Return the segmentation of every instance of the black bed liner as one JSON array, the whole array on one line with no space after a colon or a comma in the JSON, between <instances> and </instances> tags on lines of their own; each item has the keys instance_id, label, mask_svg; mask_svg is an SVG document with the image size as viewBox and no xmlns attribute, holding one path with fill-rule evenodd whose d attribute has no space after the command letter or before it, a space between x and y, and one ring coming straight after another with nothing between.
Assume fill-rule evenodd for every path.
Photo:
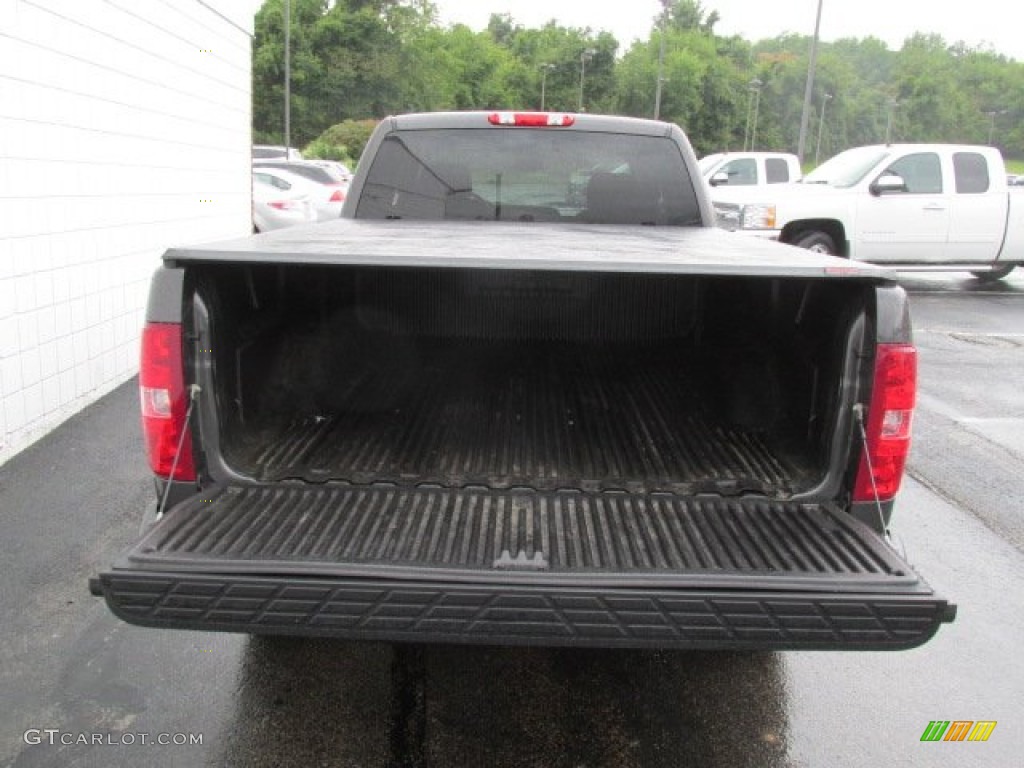
<instances>
[{"instance_id":1,"label":"black bed liner","mask_svg":"<svg viewBox=\"0 0 1024 768\"><path fill-rule=\"evenodd\" d=\"M440 570L455 580L541 581L568 577L607 584L662 583L728 587L754 574L767 588L797 584L830 590L905 587L916 584L918 579L868 527L824 505L752 500L686 499L665 494L650 495L348 486L296 487L229 487L206 493L175 508L133 551L128 561L140 566L241 572L300 572L306 575L400 572L403 579L434 578Z\"/></svg>"},{"instance_id":2,"label":"black bed liner","mask_svg":"<svg viewBox=\"0 0 1024 768\"><path fill-rule=\"evenodd\" d=\"M229 442L228 463L244 474L263 482L340 480L352 483L438 484L447 487L475 485L497 488L657 491L691 495L704 492L731 495L747 492L784 497L819 481L825 470L780 427L756 429L729 424L699 381L701 364L679 346L657 345L634 349L594 346L581 349L563 345L491 344L463 340L434 344L419 353L426 363L417 366L397 358L349 383L338 384L324 413L248 427L249 438Z\"/></svg>"},{"instance_id":3,"label":"black bed liner","mask_svg":"<svg viewBox=\"0 0 1024 768\"><path fill-rule=\"evenodd\" d=\"M90 583L123 620L147 626L397 641L565 645L605 647L895 649L919 646L955 615L955 608L939 597L867 527L828 506L748 500L688 499L673 496L342 486L232 487L218 489L176 507L119 563Z\"/></svg>"}]
</instances>

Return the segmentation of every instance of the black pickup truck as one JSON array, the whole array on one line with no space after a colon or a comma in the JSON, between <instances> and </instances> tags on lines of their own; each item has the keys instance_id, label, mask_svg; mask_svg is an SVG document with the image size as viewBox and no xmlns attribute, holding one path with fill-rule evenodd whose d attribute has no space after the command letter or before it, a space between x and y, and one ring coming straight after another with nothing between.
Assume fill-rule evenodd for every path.
<instances>
[{"instance_id":1,"label":"black pickup truck","mask_svg":"<svg viewBox=\"0 0 1024 768\"><path fill-rule=\"evenodd\" d=\"M660 122L592 115L461 113L398 116L384 120L368 144L340 220L212 245L168 250L153 280L140 369L142 419L158 492L140 543L89 584L119 618L143 626L388 640L628 647L788 649L905 649L925 642L956 613L887 543L886 530L906 459L917 380L906 293L881 269L712 229L712 214L690 145L678 127Z\"/></svg>"}]
</instances>

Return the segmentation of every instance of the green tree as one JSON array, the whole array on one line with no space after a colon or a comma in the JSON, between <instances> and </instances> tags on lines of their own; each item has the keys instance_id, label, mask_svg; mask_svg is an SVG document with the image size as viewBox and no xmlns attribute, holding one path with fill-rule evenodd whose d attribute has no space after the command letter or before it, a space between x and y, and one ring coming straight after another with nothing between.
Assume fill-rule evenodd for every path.
<instances>
[{"instance_id":1,"label":"green tree","mask_svg":"<svg viewBox=\"0 0 1024 768\"><path fill-rule=\"evenodd\" d=\"M379 121L371 119L362 120L345 120L328 128L303 149L304 156L341 161L352 167L357 163L373 130Z\"/></svg>"},{"instance_id":2,"label":"green tree","mask_svg":"<svg viewBox=\"0 0 1024 768\"><path fill-rule=\"evenodd\" d=\"M403 70L408 61L404 55L405 41L433 23L436 13L431 3L388 0L291 0L292 100L292 143L304 144L329 126L345 119L378 116L403 109ZM267 139L280 137L283 126L284 39L283 0L267 0L256 16L253 49L254 136Z\"/></svg>"},{"instance_id":3,"label":"green tree","mask_svg":"<svg viewBox=\"0 0 1024 768\"><path fill-rule=\"evenodd\" d=\"M662 41L662 14L652 19L649 35L619 56L619 44L611 33L548 22L534 29L520 24L509 14L493 14L485 30L475 31L461 25L441 26L430 0L292 0L292 136L298 147L320 136L316 151L337 152L336 134L320 137L328 128L408 110L539 109L543 82L546 109L573 112L579 107L581 70L585 68L584 109L647 117L653 116L660 50L664 41L663 84L660 117L682 125L699 153L741 148L752 103L749 84L754 77L761 81L756 144L761 149L794 150L797 144L810 38L789 34L755 42L715 34L720 15L696 0L673 0L666 11ZM941 37L922 33L909 37L897 52L875 37L820 43L809 140L815 149L820 131L822 159L848 147L883 141L892 103L894 140L986 143L990 137L1010 157L1024 156L1024 65L985 49L946 43ZM260 141L280 143L283 129L283 0L266 0L256 16L253 50L253 136ZM826 93L830 95L824 124L820 118Z\"/></svg>"},{"instance_id":4,"label":"green tree","mask_svg":"<svg viewBox=\"0 0 1024 768\"><path fill-rule=\"evenodd\" d=\"M283 142L284 122L284 20L282 0L267 0L256 15L252 65L253 120L254 140L275 143ZM291 48L292 118L293 144L298 145L315 135L316 129L305 124L312 116L306 87L320 81L323 76L322 67L313 49L312 30L327 8L324 0L292 0L290 44Z\"/></svg>"},{"instance_id":5,"label":"green tree","mask_svg":"<svg viewBox=\"0 0 1024 768\"><path fill-rule=\"evenodd\" d=\"M718 15L705 16L699 3L679 2L670 9L670 20L665 29L662 95L660 117L678 124L687 132L699 154L742 146L744 108L746 104L747 63L750 54L749 47L738 38L717 38L712 30ZM644 117L653 116L658 74L658 62L662 47L662 29L652 29L647 41L636 42L624 56L618 67L616 109L622 113Z\"/></svg>"},{"instance_id":6,"label":"green tree","mask_svg":"<svg viewBox=\"0 0 1024 768\"><path fill-rule=\"evenodd\" d=\"M704 8L702 3L695 0L677 0L668 7L669 25L676 30L685 31L695 31L713 34L714 25L721 19L717 10L708 10ZM655 26L659 21L659 17L655 18Z\"/></svg>"},{"instance_id":7,"label":"green tree","mask_svg":"<svg viewBox=\"0 0 1024 768\"><path fill-rule=\"evenodd\" d=\"M957 141L961 139L964 120L974 116L968 99L956 86L955 64L942 37L935 35L916 34L905 42L900 54L894 75L895 85L895 97L899 103L893 122L893 140L929 142Z\"/></svg>"}]
</instances>

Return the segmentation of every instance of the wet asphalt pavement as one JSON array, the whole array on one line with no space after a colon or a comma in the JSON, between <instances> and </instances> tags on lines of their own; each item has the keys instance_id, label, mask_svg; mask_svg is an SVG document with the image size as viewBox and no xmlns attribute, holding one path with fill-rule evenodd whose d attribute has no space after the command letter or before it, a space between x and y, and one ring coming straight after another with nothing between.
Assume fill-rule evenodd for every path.
<instances>
[{"instance_id":1,"label":"wet asphalt pavement","mask_svg":"<svg viewBox=\"0 0 1024 768\"><path fill-rule=\"evenodd\" d=\"M930 583L959 605L959 617L922 648L900 653L689 653L386 645L151 630L125 625L87 592L86 580L132 543L151 489L138 432L135 382L130 382L0 468L0 618L0 764L18 766L588 766L702 766L1016 766L1024 749L1024 667L1019 658L1024 626L1024 276L1020 270L1005 285L989 289L957 275L908 280L921 361L920 401L910 473L898 502L894 530L898 545ZM930 720L993 720L999 723L986 743L922 743L919 738ZM201 736L202 744L143 745L147 740ZM83 737L114 744L60 744Z\"/></svg>"}]
</instances>

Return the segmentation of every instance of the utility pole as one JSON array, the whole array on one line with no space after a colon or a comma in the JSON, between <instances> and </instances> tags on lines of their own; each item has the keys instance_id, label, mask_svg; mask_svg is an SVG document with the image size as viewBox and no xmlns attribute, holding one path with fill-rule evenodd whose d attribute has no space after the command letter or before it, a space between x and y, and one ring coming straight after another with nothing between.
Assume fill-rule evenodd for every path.
<instances>
[{"instance_id":1,"label":"utility pole","mask_svg":"<svg viewBox=\"0 0 1024 768\"><path fill-rule=\"evenodd\" d=\"M751 132L750 147L750 151L755 151L757 126L759 111L759 103L761 90L763 83L756 78L750 82L754 92L754 108Z\"/></svg>"},{"instance_id":2,"label":"utility pole","mask_svg":"<svg viewBox=\"0 0 1024 768\"><path fill-rule=\"evenodd\" d=\"M665 40L668 12L671 0L660 0L663 7L661 16L660 31L660 44L657 71L657 77L655 97L654 120L660 119L661 102L664 79L663 74L665 50Z\"/></svg>"},{"instance_id":3,"label":"utility pole","mask_svg":"<svg viewBox=\"0 0 1024 768\"><path fill-rule=\"evenodd\" d=\"M286 150L286 159L291 159L291 143L290 124L291 120L290 109L290 17L290 0L284 0L284 41L285 45L284 62L284 142Z\"/></svg>"},{"instance_id":4,"label":"utility pole","mask_svg":"<svg viewBox=\"0 0 1024 768\"><path fill-rule=\"evenodd\" d=\"M996 116L1006 114L1007 110L1000 110L996 111L988 111L984 113L989 117L989 122L988 145L993 145L994 135L994 122Z\"/></svg>"},{"instance_id":5,"label":"utility pole","mask_svg":"<svg viewBox=\"0 0 1024 768\"><path fill-rule=\"evenodd\" d=\"M755 78L748 82L748 104L746 118L743 151L747 151L749 142L751 131L751 119L753 111L755 92L759 95L760 89L763 84L759 79Z\"/></svg>"},{"instance_id":6,"label":"utility pole","mask_svg":"<svg viewBox=\"0 0 1024 768\"><path fill-rule=\"evenodd\" d=\"M890 98L888 105L887 121L885 137L885 144L889 145L891 141L893 118L894 111L899 106L899 102L895 98Z\"/></svg>"},{"instance_id":7,"label":"utility pole","mask_svg":"<svg viewBox=\"0 0 1024 768\"><path fill-rule=\"evenodd\" d=\"M551 63L546 63L541 65L542 75L541 101L540 106L541 112L545 111L546 89L546 78L549 72L555 68L555 65Z\"/></svg>"},{"instance_id":8,"label":"utility pole","mask_svg":"<svg viewBox=\"0 0 1024 768\"><path fill-rule=\"evenodd\" d=\"M825 93L823 96L819 121L819 124L814 163L815 167L819 164L820 153L825 114L827 102L832 98L831 94Z\"/></svg>"},{"instance_id":9,"label":"utility pole","mask_svg":"<svg viewBox=\"0 0 1024 768\"><path fill-rule=\"evenodd\" d=\"M595 52L593 49L586 49L581 52L580 59L581 63L580 72L579 101L578 108L578 112L584 112L584 89L585 67L586 62L592 58Z\"/></svg>"},{"instance_id":10,"label":"utility pole","mask_svg":"<svg viewBox=\"0 0 1024 768\"><path fill-rule=\"evenodd\" d=\"M808 75L806 80L804 100L801 119L797 153L800 162L803 163L810 114L814 80L815 76L817 51L823 0L818 0L817 12L814 32L809 55Z\"/></svg>"}]
</instances>

